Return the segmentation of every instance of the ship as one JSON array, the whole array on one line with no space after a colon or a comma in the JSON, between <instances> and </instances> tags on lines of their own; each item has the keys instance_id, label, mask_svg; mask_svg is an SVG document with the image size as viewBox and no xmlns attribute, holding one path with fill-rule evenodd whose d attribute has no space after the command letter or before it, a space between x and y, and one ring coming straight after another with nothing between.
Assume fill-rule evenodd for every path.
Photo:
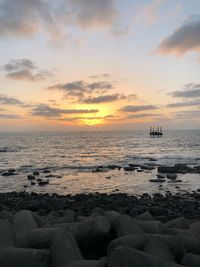
<instances>
[{"instance_id":1,"label":"ship","mask_svg":"<svg viewBox=\"0 0 200 267\"><path fill-rule=\"evenodd\" d=\"M152 137L162 137L163 136L163 132L162 127L158 127L160 126L156 127L158 128L150 127L150 130L149 135Z\"/></svg>"}]
</instances>

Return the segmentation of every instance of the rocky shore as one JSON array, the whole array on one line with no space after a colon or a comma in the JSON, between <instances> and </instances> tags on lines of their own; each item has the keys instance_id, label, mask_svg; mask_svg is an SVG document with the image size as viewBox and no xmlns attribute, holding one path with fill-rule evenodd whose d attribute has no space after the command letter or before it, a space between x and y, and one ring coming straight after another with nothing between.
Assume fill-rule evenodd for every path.
<instances>
[{"instance_id":1,"label":"rocky shore","mask_svg":"<svg viewBox=\"0 0 200 267\"><path fill-rule=\"evenodd\" d=\"M147 267L176 267L180 266L193 267L200 266L200 192L173 195L169 192L164 196L158 193L151 196L147 194L138 197L120 193L110 194L85 194L61 196L56 194L52 195L20 192L0 193L0 266L5 267L102 267Z\"/></svg>"}]
</instances>

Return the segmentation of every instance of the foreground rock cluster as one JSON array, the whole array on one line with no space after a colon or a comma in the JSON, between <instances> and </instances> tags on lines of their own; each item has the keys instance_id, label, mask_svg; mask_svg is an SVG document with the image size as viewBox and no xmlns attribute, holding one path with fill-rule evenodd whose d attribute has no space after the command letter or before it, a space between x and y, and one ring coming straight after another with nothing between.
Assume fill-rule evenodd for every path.
<instances>
[{"instance_id":1,"label":"foreground rock cluster","mask_svg":"<svg viewBox=\"0 0 200 267\"><path fill-rule=\"evenodd\" d=\"M100 267L132 267L158 267L174 267L178 266L195 267L200 266L200 196L198 192L182 195L173 196L169 194L165 196L158 194L151 196L145 194L141 197L129 196L121 193L108 195L104 194L65 196L42 194L44 195L11 192L11 193L0 194L0 267Z\"/></svg>"}]
</instances>

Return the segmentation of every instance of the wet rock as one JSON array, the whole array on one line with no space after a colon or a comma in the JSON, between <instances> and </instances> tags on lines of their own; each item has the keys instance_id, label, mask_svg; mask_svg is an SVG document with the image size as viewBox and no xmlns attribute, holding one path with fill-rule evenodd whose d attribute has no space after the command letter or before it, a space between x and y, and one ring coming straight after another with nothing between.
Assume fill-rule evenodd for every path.
<instances>
[{"instance_id":1,"label":"wet rock","mask_svg":"<svg viewBox=\"0 0 200 267\"><path fill-rule=\"evenodd\" d=\"M36 179L34 175L28 175L27 178L29 180L35 180Z\"/></svg>"},{"instance_id":2,"label":"wet rock","mask_svg":"<svg viewBox=\"0 0 200 267\"><path fill-rule=\"evenodd\" d=\"M177 174L167 174L167 176L165 176L169 179L174 180L177 178Z\"/></svg>"},{"instance_id":3,"label":"wet rock","mask_svg":"<svg viewBox=\"0 0 200 267\"><path fill-rule=\"evenodd\" d=\"M160 179L165 179L165 175L159 174L157 174L157 177Z\"/></svg>"},{"instance_id":4,"label":"wet rock","mask_svg":"<svg viewBox=\"0 0 200 267\"><path fill-rule=\"evenodd\" d=\"M51 173L51 170L47 169L43 170L43 173Z\"/></svg>"},{"instance_id":5,"label":"wet rock","mask_svg":"<svg viewBox=\"0 0 200 267\"><path fill-rule=\"evenodd\" d=\"M20 248L2 248L4 249L0 249L0 266L5 267L37 267L35 266L44 267L49 267L49 255L48 250L25 249Z\"/></svg>"},{"instance_id":6,"label":"wet rock","mask_svg":"<svg viewBox=\"0 0 200 267\"><path fill-rule=\"evenodd\" d=\"M158 183L162 183L166 181L163 179L150 179L149 182Z\"/></svg>"},{"instance_id":7,"label":"wet rock","mask_svg":"<svg viewBox=\"0 0 200 267\"><path fill-rule=\"evenodd\" d=\"M66 267L70 265L68 264L74 261L81 260L83 259L83 258L81 253L74 238L73 237L70 233L64 230L63 231L59 233L53 238L50 250L50 257L51 267L61 267L65 266Z\"/></svg>"},{"instance_id":8,"label":"wet rock","mask_svg":"<svg viewBox=\"0 0 200 267\"><path fill-rule=\"evenodd\" d=\"M44 186L49 184L49 180L42 180L38 182L39 187L40 186Z\"/></svg>"},{"instance_id":9,"label":"wet rock","mask_svg":"<svg viewBox=\"0 0 200 267\"><path fill-rule=\"evenodd\" d=\"M15 172L11 172L7 171L9 172L4 172L0 175L5 176L13 176L17 174Z\"/></svg>"},{"instance_id":10,"label":"wet rock","mask_svg":"<svg viewBox=\"0 0 200 267\"><path fill-rule=\"evenodd\" d=\"M34 171L33 174L33 176L39 176L40 175L39 171Z\"/></svg>"},{"instance_id":11,"label":"wet rock","mask_svg":"<svg viewBox=\"0 0 200 267\"><path fill-rule=\"evenodd\" d=\"M158 168L158 172L163 173L183 173L192 172L193 170L192 168L184 164L177 164L173 166L159 166Z\"/></svg>"},{"instance_id":12,"label":"wet rock","mask_svg":"<svg viewBox=\"0 0 200 267\"><path fill-rule=\"evenodd\" d=\"M137 169L134 167L126 166L128 167L124 167L124 171L135 171Z\"/></svg>"}]
</instances>

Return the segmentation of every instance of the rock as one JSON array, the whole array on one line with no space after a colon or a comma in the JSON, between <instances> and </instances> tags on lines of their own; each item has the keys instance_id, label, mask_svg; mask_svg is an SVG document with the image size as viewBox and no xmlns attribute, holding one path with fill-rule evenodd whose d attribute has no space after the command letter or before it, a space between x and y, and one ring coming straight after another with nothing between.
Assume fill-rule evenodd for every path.
<instances>
[{"instance_id":1,"label":"rock","mask_svg":"<svg viewBox=\"0 0 200 267\"><path fill-rule=\"evenodd\" d=\"M55 217L51 219L50 220L51 224L54 225L54 224L69 223L74 222L75 218L75 212L70 210L65 210L64 212L64 216L60 217Z\"/></svg>"},{"instance_id":2,"label":"rock","mask_svg":"<svg viewBox=\"0 0 200 267\"><path fill-rule=\"evenodd\" d=\"M95 260L105 255L107 246L110 241L111 235L110 237L111 225L108 219L104 216L99 216L97 217L91 217L84 221L79 224L77 228L77 233L76 231L75 237L80 248L83 254L84 258L89 259Z\"/></svg>"},{"instance_id":3,"label":"rock","mask_svg":"<svg viewBox=\"0 0 200 267\"><path fill-rule=\"evenodd\" d=\"M48 169L46 169L42 171L44 172L42 173L50 173L52 172Z\"/></svg>"},{"instance_id":4,"label":"rock","mask_svg":"<svg viewBox=\"0 0 200 267\"><path fill-rule=\"evenodd\" d=\"M39 267L49 267L49 255L48 250L37 250L33 249L17 248L2 248L4 249L0 249L0 266L5 267L34 267L38 266Z\"/></svg>"},{"instance_id":5,"label":"rock","mask_svg":"<svg viewBox=\"0 0 200 267\"><path fill-rule=\"evenodd\" d=\"M108 267L128 267L132 266L137 267L178 267L182 266L172 262L166 261L154 256L128 247L122 246L114 250L110 257L109 258L109 262Z\"/></svg>"},{"instance_id":6,"label":"rock","mask_svg":"<svg viewBox=\"0 0 200 267\"><path fill-rule=\"evenodd\" d=\"M71 262L81 260L83 259L82 255L73 236L68 232L64 230L63 231L59 233L53 238L50 250L50 257L51 267L68 267Z\"/></svg>"},{"instance_id":7,"label":"rock","mask_svg":"<svg viewBox=\"0 0 200 267\"><path fill-rule=\"evenodd\" d=\"M62 231L62 228L42 228L40 229L35 229L28 232L27 233L28 246L29 248L42 249L50 248L52 240L53 240L54 236L55 236L60 232Z\"/></svg>"},{"instance_id":8,"label":"rock","mask_svg":"<svg viewBox=\"0 0 200 267\"><path fill-rule=\"evenodd\" d=\"M139 223L139 224L144 231L146 233L159 234L163 234L167 233L167 229L164 224L158 221L142 221L140 222Z\"/></svg>"},{"instance_id":9,"label":"rock","mask_svg":"<svg viewBox=\"0 0 200 267\"><path fill-rule=\"evenodd\" d=\"M131 217L127 215L120 215L115 222L115 229L117 236L118 237L119 237L130 234L135 234L144 233L143 229L140 227L136 220L135 220Z\"/></svg>"},{"instance_id":10,"label":"rock","mask_svg":"<svg viewBox=\"0 0 200 267\"><path fill-rule=\"evenodd\" d=\"M149 182L158 183L162 183L166 181L163 179L150 179Z\"/></svg>"},{"instance_id":11,"label":"rock","mask_svg":"<svg viewBox=\"0 0 200 267\"><path fill-rule=\"evenodd\" d=\"M189 229L190 226L186 219L184 217L180 217L175 219L168 221L170 222L168 222L164 224L169 228L185 229Z\"/></svg>"},{"instance_id":12,"label":"rock","mask_svg":"<svg viewBox=\"0 0 200 267\"><path fill-rule=\"evenodd\" d=\"M169 179L174 180L177 178L177 174L167 174L167 176L165 176Z\"/></svg>"},{"instance_id":13,"label":"rock","mask_svg":"<svg viewBox=\"0 0 200 267\"><path fill-rule=\"evenodd\" d=\"M5 172L0 175L5 176L13 176L17 174L13 172L8 172L10 171L6 172Z\"/></svg>"},{"instance_id":14,"label":"rock","mask_svg":"<svg viewBox=\"0 0 200 267\"><path fill-rule=\"evenodd\" d=\"M31 175L28 175L27 178L29 180L35 180L36 179L35 176Z\"/></svg>"},{"instance_id":15,"label":"rock","mask_svg":"<svg viewBox=\"0 0 200 267\"><path fill-rule=\"evenodd\" d=\"M198 222L191 223L190 226L189 232L196 237L198 237L200 240L200 221L196 221Z\"/></svg>"},{"instance_id":16,"label":"rock","mask_svg":"<svg viewBox=\"0 0 200 267\"><path fill-rule=\"evenodd\" d=\"M108 257L104 256L106 257L103 257L99 259L97 267L108 267Z\"/></svg>"},{"instance_id":17,"label":"rock","mask_svg":"<svg viewBox=\"0 0 200 267\"><path fill-rule=\"evenodd\" d=\"M49 180L42 180L38 182L39 186L44 186L49 184Z\"/></svg>"},{"instance_id":18,"label":"rock","mask_svg":"<svg viewBox=\"0 0 200 267\"><path fill-rule=\"evenodd\" d=\"M197 254L200 254L200 242L199 238L191 234L188 230L183 230L185 231L178 231L174 232L175 236L178 237L181 242L184 246L186 251L189 252Z\"/></svg>"},{"instance_id":19,"label":"rock","mask_svg":"<svg viewBox=\"0 0 200 267\"><path fill-rule=\"evenodd\" d=\"M28 242L26 233L38 227L35 221L31 212L27 210L24 210L17 212L14 218L14 227L16 234L17 243L19 247L28 247Z\"/></svg>"},{"instance_id":20,"label":"rock","mask_svg":"<svg viewBox=\"0 0 200 267\"><path fill-rule=\"evenodd\" d=\"M13 230L12 224L8 221L4 220L6 221L1 221L0 224L0 250L1 248L10 247L14 247L16 242L15 238L15 234Z\"/></svg>"},{"instance_id":21,"label":"rock","mask_svg":"<svg viewBox=\"0 0 200 267\"><path fill-rule=\"evenodd\" d=\"M124 171L135 171L137 169L134 167L129 167L131 166L127 167L129 166L125 167L124 166Z\"/></svg>"},{"instance_id":22,"label":"rock","mask_svg":"<svg viewBox=\"0 0 200 267\"><path fill-rule=\"evenodd\" d=\"M166 243L162 241L159 238L153 237L148 240L148 241L145 245L143 251L144 252L155 256L164 260L175 262L175 259L173 254L171 250L166 244Z\"/></svg>"},{"instance_id":23,"label":"rock","mask_svg":"<svg viewBox=\"0 0 200 267\"><path fill-rule=\"evenodd\" d=\"M11 222L13 221L14 217L14 215L12 213L5 210L2 210L0 213L0 219L7 220Z\"/></svg>"},{"instance_id":24,"label":"rock","mask_svg":"<svg viewBox=\"0 0 200 267\"><path fill-rule=\"evenodd\" d=\"M158 168L158 172L163 173L183 173L192 172L193 170L192 168L184 164L177 164L173 166L159 166Z\"/></svg>"},{"instance_id":25,"label":"rock","mask_svg":"<svg viewBox=\"0 0 200 267\"><path fill-rule=\"evenodd\" d=\"M165 208L158 206L153 206L149 208L150 213L154 216L159 216L168 215L168 210Z\"/></svg>"},{"instance_id":26,"label":"rock","mask_svg":"<svg viewBox=\"0 0 200 267\"><path fill-rule=\"evenodd\" d=\"M137 220L146 221L150 221L154 220L154 219L150 212L148 211L145 212L141 214L137 217Z\"/></svg>"},{"instance_id":27,"label":"rock","mask_svg":"<svg viewBox=\"0 0 200 267\"><path fill-rule=\"evenodd\" d=\"M165 175L159 174L157 174L157 178L161 179L165 179Z\"/></svg>"},{"instance_id":28,"label":"rock","mask_svg":"<svg viewBox=\"0 0 200 267\"><path fill-rule=\"evenodd\" d=\"M75 261L70 263L69 266L70 267L98 267L98 261L92 260L82 260L78 261Z\"/></svg>"},{"instance_id":29,"label":"rock","mask_svg":"<svg viewBox=\"0 0 200 267\"><path fill-rule=\"evenodd\" d=\"M39 171L34 171L33 174L33 176L39 176L40 175Z\"/></svg>"},{"instance_id":30,"label":"rock","mask_svg":"<svg viewBox=\"0 0 200 267\"><path fill-rule=\"evenodd\" d=\"M181 259L185 251L184 245L182 241L179 237L173 235L165 234L149 234L145 233L147 234L134 234L128 235L112 240L109 245L107 251L109 256L117 247L122 246L126 246L135 249L139 250L143 250L145 245L151 237L152 238L156 238L163 242L169 247L176 259Z\"/></svg>"},{"instance_id":31,"label":"rock","mask_svg":"<svg viewBox=\"0 0 200 267\"><path fill-rule=\"evenodd\" d=\"M115 222L120 215L121 214L113 210L109 211L106 211L104 214L104 215L109 221L111 225L111 227L114 227L115 223Z\"/></svg>"},{"instance_id":32,"label":"rock","mask_svg":"<svg viewBox=\"0 0 200 267\"><path fill-rule=\"evenodd\" d=\"M188 254L185 254L183 258L181 263L185 266L188 267L199 267L200 265L200 255L190 253L186 253Z\"/></svg>"},{"instance_id":33,"label":"rock","mask_svg":"<svg viewBox=\"0 0 200 267\"><path fill-rule=\"evenodd\" d=\"M95 216L104 215L104 210L102 208L96 207L97 208L93 208L91 216Z\"/></svg>"}]
</instances>

